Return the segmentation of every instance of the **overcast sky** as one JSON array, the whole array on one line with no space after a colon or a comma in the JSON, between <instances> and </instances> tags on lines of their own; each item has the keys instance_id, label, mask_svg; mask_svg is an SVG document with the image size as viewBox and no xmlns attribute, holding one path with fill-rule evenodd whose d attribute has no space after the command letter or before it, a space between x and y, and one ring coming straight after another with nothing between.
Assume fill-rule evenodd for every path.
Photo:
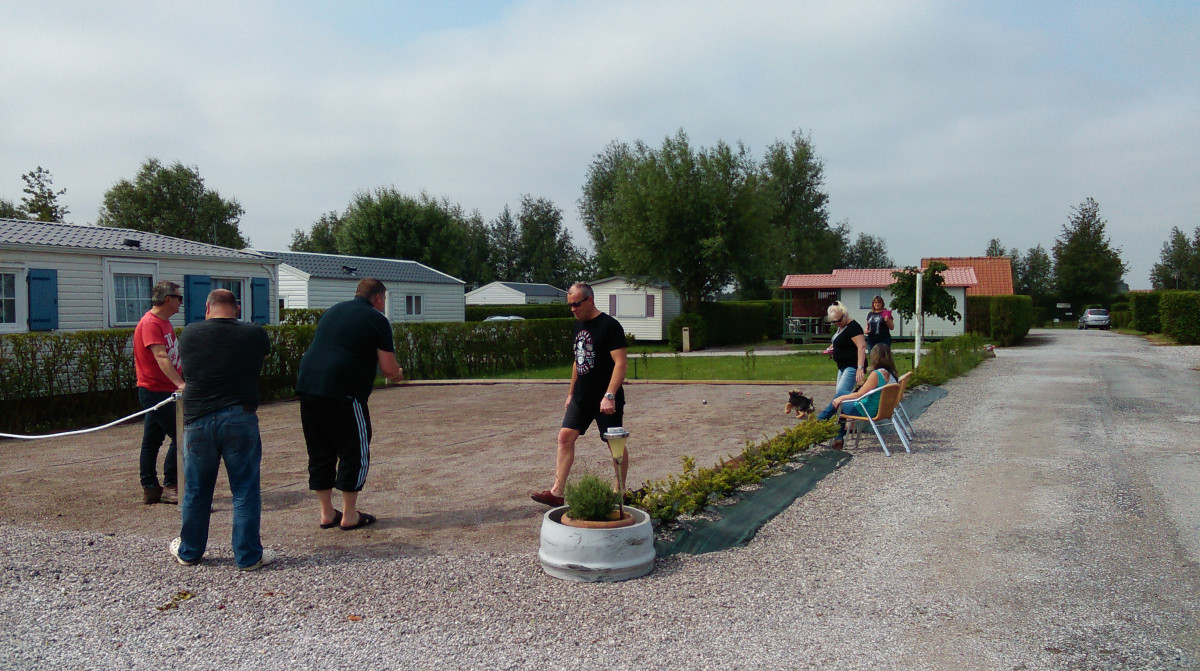
<instances>
[{"instance_id":1,"label":"overcast sky","mask_svg":"<svg viewBox=\"0 0 1200 671\"><path fill-rule=\"evenodd\" d=\"M612 140L658 145L681 128L696 146L743 142L755 156L797 130L809 135L824 164L831 220L885 239L896 263L914 266L922 256L982 255L991 237L1022 251L1040 243L1049 251L1075 206L1093 196L1130 270L1125 279L1134 288L1149 288L1148 273L1173 225L1191 234L1200 221L1200 2L758 2L541 1L339 2L77 2L0 0L0 197L20 201L23 174L40 165L51 172L75 223L94 223L104 193L119 179L132 179L147 156L197 167L208 186L245 207L241 229L259 249L285 249L297 227L306 230L324 211L343 211L355 192L383 186L448 198L490 220L526 193L558 204L577 242L590 245L576 211L588 164Z\"/></svg>"}]
</instances>

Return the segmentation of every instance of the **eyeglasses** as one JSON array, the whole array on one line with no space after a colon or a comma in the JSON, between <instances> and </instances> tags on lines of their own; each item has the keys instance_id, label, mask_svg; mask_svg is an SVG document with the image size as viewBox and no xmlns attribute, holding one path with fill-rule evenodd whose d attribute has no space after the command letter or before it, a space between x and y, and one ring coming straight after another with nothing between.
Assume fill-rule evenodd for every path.
<instances>
[{"instance_id":1,"label":"eyeglasses","mask_svg":"<svg viewBox=\"0 0 1200 671\"><path fill-rule=\"evenodd\" d=\"M573 302L568 302L568 306L571 308L578 308L588 300L587 298L579 301Z\"/></svg>"}]
</instances>

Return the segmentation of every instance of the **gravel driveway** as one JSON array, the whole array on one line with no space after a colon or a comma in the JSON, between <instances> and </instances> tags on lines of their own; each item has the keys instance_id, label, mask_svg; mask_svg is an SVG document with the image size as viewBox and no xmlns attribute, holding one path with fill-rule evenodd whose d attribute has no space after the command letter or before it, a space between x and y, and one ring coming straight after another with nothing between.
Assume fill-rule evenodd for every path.
<instances>
[{"instance_id":1,"label":"gravel driveway","mask_svg":"<svg viewBox=\"0 0 1200 671\"><path fill-rule=\"evenodd\" d=\"M1163 348L1111 332L1035 331L1024 346L1002 350L968 377L947 384L948 395L919 419L915 453L888 458L868 447L766 526L748 547L709 555L671 557L644 578L617 584L571 584L546 577L536 562L536 544L517 552L409 553L403 545L290 554L276 566L244 575L219 562L184 568L168 560L161 537L74 529L6 515L0 528L0 668L356 669L402 668L555 669L1192 669L1200 667L1200 490L1200 456L1194 431L1200 422L1200 348Z\"/></svg>"}]
</instances>

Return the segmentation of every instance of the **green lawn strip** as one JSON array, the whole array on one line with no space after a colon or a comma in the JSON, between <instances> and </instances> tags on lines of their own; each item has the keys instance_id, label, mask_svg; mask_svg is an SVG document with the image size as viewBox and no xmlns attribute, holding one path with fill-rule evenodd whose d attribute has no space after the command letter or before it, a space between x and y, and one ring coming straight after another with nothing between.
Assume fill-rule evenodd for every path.
<instances>
[{"instance_id":1,"label":"green lawn strip","mask_svg":"<svg viewBox=\"0 0 1200 671\"><path fill-rule=\"evenodd\" d=\"M836 373L834 365L827 357L807 355L755 356L742 355L707 357L629 357L627 380L689 380L706 381L727 380L750 381L784 381L833 380ZM487 379L570 379L570 363L561 365L483 376ZM895 360L901 374L911 370L912 355L901 355Z\"/></svg>"}]
</instances>

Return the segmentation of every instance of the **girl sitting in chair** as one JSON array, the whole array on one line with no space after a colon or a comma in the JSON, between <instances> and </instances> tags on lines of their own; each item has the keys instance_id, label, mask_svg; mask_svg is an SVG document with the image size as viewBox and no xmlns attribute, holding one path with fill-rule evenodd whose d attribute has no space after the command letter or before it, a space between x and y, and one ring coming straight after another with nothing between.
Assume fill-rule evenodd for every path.
<instances>
[{"instance_id":1,"label":"girl sitting in chair","mask_svg":"<svg viewBox=\"0 0 1200 671\"><path fill-rule=\"evenodd\" d=\"M874 394L860 401L858 400L870 392L884 385L897 382L899 378L889 345L881 343L872 347L868 355L868 366L871 371L861 386L854 392L836 397L832 402L833 406L846 414L873 417L879 409L879 394ZM832 444L833 449L842 449L844 445L844 427L840 427L838 436ZM848 403L843 411L841 406Z\"/></svg>"}]
</instances>

